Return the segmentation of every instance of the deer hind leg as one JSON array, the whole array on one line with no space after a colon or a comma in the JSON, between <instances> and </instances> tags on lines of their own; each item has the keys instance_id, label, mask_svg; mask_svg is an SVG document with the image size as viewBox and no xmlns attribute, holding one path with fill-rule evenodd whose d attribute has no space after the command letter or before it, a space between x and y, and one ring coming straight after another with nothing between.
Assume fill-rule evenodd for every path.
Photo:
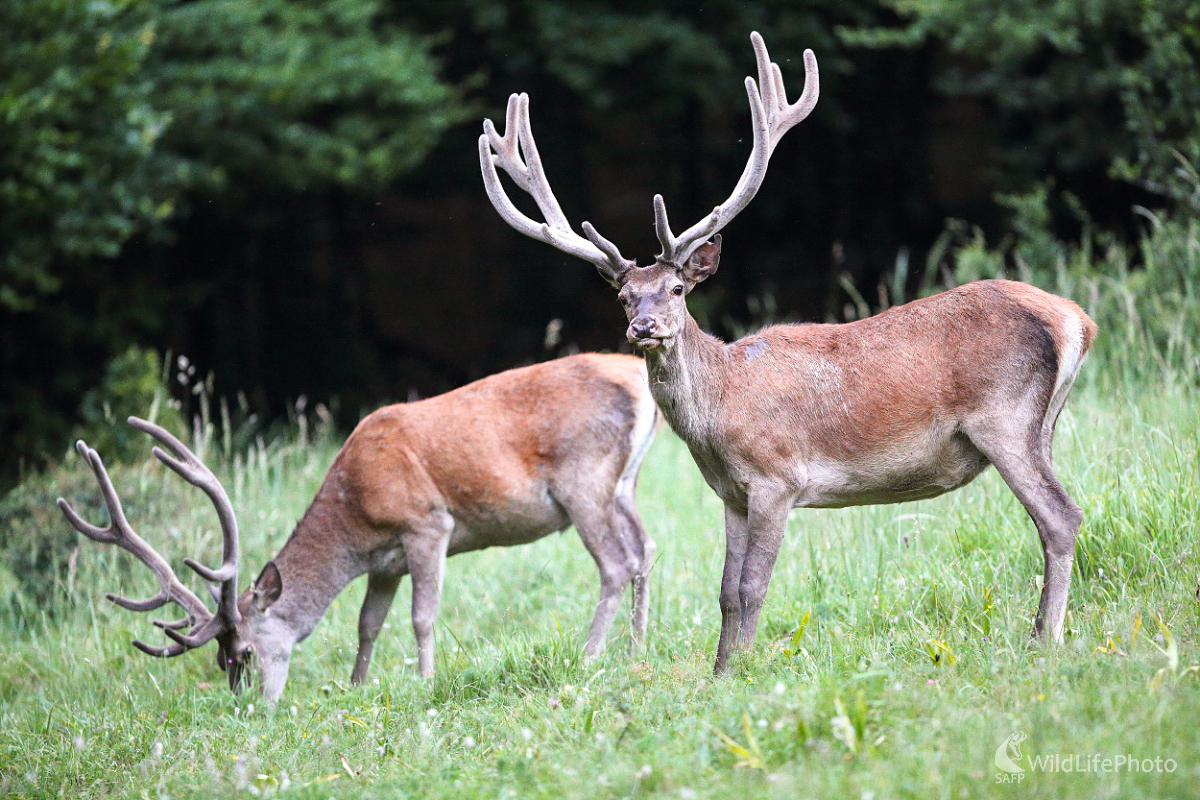
<instances>
[{"instance_id":1,"label":"deer hind leg","mask_svg":"<svg viewBox=\"0 0 1200 800\"><path fill-rule=\"evenodd\" d=\"M1053 419L1046 424L1039 423L1035 429L1022 431L1002 442L997 435L970 438L996 467L1002 477L1026 510L1037 528L1044 556L1044 577L1033 634L1037 638L1061 643L1076 542L1083 516L1080 508L1070 497L1052 470L1050 456Z\"/></svg>"},{"instance_id":2,"label":"deer hind leg","mask_svg":"<svg viewBox=\"0 0 1200 800\"><path fill-rule=\"evenodd\" d=\"M638 409L630 436L630 446L627 460L614 489L614 500L620 528L627 547L639 560L639 565L632 579L632 631L634 648L640 651L645 645L649 603L649 578L657 548L652 538L648 535L637 511L635 500L636 485L640 467L654 439L657 408L651 396L643 391L637 404Z\"/></svg>"},{"instance_id":3,"label":"deer hind leg","mask_svg":"<svg viewBox=\"0 0 1200 800\"><path fill-rule=\"evenodd\" d=\"M351 680L352 684L359 685L365 681L368 672L374 645L388 614L402 576L382 573L371 573L368 578L368 584L358 623L359 646Z\"/></svg>"},{"instance_id":4,"label":"deer hind leg","mask_svg":"<svg viewBox=\"0 0 1200 800\"><path fill-rule=\"evenodd\" d=\"M635 648L642 649L645 644L648 617L650 572L652 568L657 545L644 529L631 495L627 497L619 495L616 499L617 513L627 548L638 558L639 565L632 579L633 587L632 610L632 629Z\"/></svg>"},{"instance_id":5,"label":"deer hind leg","mask_svg":"<svg viewBox=\"0 0 1200 800\"><path fill-rule=\"evenodd\" d=\"M434 627L439 609L448 548L454 521L447 514L444 519L433 523L427 528L414 532L404 542L406 561L412 583L412 602L411 617L418 650L418 666L420 677L431 677L434 672Z\"/></svg>"},{"instance_id":6,"label":"deer hind leg","mask_svg":"<svg viewBox=\"0 0 1200 800\"><path fill-rule=\"evenodd\" d=\"M640 560L622 532L626 522L617 511L615 501L610 497L601 502L577 501L563 504L586 549L598 567L601 583L601 592L584 649L584 657L589 659L599 656L605 648L607 636L619 607L622 595L639 570Z\"/></svg>"}]
</instances>

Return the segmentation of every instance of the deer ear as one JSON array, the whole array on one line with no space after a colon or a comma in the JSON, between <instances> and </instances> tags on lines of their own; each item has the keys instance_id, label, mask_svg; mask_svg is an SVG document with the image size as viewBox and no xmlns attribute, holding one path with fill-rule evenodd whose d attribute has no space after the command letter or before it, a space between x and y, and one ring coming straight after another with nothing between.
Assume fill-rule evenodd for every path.
<instances>
[{"instance_id":1,"label":"deer ear","mask_svg":"<svg viewBox=\"0 0 1200 800\"><path fill-rule=\"evenodd\" d=\"M687 263L682 269L682 278L690 287L703 281L712 276L717 270L720 256L722 239L718 233L712 241L702 245L692 254Z\"/></svg>"},{"instance_id":2,"label":"deer ear","mask_svg":"<svg viewBox=\"0 0 1200 800\"><path fill-rule=\"evenodd\" d=\"M253 605L258 611L264 611L277 601L282 591L282 579L278 569L274 562L270 561L265 566L252 587Z\"/></svg>"}]
</instances>

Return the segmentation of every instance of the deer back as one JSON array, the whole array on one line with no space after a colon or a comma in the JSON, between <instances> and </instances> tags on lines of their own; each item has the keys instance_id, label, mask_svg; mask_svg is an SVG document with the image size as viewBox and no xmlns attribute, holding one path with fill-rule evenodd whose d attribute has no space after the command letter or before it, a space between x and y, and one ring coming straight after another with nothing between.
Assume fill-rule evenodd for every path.
<instances>
[{"instance_id":1,"label":"deer back","mask_svg":"<svg viewBox=\"0 0 1200 800\"><path fill-rule=\"evenodd\" d=\"M759 471L769 464L785 472L800 464L808 470L802 475L782 475L782 480L812 481L823 465L837 465L841 479L851 486L872 481L872 476L915 470L906 480L888 479L889 486L922 485L922 471L938 472L949 462L962 461L943 491L961 484L987 466L956 434L973 416L1021 413L1021 408L1053 408L1052 397L1071 381L1095 335L1095 325L1076 304L1022 283L982 280L850 324L778 324L727 345L699 331L693 323L680 345L685 354L676 359L650 359L651 387L667 419L688 443L705 476L723 496L737 492L742 464ZM869 492L856 502L873 502Z\"/></svg>"},{"instance_id":2,"label":"deer back","mask_svg":"<svg viewBox=\"0 0 1200 800\"><path fill-rule=\"evenodd\" d=\"M506 371L430 399L380 408L361 421L338 454L315 501L293 537L328 539L329 545L362 554L396 545L397 538L417 531L431 520L451 519L464 538L451 546L453 552L496 544L515 544L568 526L562 504L568 497L610 497L633 453L635 427L654 421L654 402L647 389L644 362L631 356L585 354ZM311 517L337 521L341 531L305 522Z\"/></svg>"}]
</instances>

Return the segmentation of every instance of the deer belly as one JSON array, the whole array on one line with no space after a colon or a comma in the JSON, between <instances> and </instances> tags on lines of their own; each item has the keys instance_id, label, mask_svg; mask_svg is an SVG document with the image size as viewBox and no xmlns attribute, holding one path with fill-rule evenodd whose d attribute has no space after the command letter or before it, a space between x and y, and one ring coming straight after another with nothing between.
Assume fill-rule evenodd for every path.
<instances>
[{"instance_id":1,"label":"deer belly","mask_svg":"<svg viewBox=\"0 0 1200 800\"><path fill-rule=\"evenodd\" d=\"M512 546L533 542L551 533L563 530L571 523L562 508L548 498L546 502L527 502L477 510L467 514L456 515L456 522L449 548L451 554L499 546Z\"/></svg>"},{"instance_id":2,"label":"deer belly","mask_svg":"<svg viewBox=\"0 0 1200 800\"><path fill-rule=\"evenodd\" d=\"M858 505L884 504L931 498L963 486L979 475L990 463L965 437L956 437L935 447L919 447L909 450L897 450L870 458L838 463L817 462L804 465L804 487L794 505L798 507L836 508Z\"/></svg>"}]
</instances>

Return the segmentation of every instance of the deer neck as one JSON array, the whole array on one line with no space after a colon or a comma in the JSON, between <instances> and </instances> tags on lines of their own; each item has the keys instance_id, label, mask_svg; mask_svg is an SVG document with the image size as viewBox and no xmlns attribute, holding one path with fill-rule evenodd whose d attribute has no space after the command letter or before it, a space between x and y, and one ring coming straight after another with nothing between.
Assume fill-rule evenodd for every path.
<instances>
[{"instance_id":1,"label":"deer neck","mask_svg":"<svg viewBox=\"0 0 1200 800\"><path fill-rule=\"evenodd\" d=\"M719 339L702 331L694 319L689 314L672 347L659 351L650 351L645 355L651 392L663 414L675 432L688 444L698 444L712 436L717 426L717 410L721 401L721 377L726 361L725 346Z\"/></svg>"},{"instance_id":2,"label":"deer neck","mask_svg":"<svg viewBox=\"0 0 1200 800\"><path fill-rule=\"evenodd\" d=\"M310 634L334 599L352 580L366 571L344 540L351 529L345 524L349 519L340 503L332 498L338 494L324 485L274 560L281 576L283 591L269 612L288 628L298 642Z\"/></svg>"}]
</instances>

